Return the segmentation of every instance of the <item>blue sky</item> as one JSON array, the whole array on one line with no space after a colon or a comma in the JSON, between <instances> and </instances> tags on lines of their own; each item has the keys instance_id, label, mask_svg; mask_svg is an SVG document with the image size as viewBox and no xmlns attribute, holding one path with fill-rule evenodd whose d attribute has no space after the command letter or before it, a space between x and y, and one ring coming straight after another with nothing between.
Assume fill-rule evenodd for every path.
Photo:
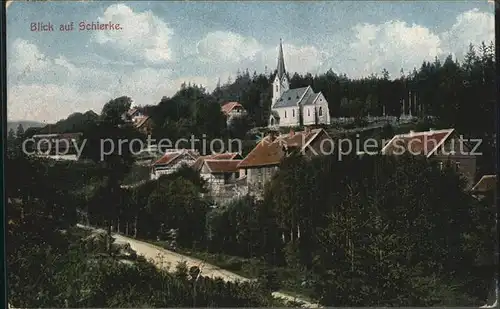
<instances>
[{"instance_id":1,"label":"blue sky","mask_svg":"<svg viewBox=\"0 0 500 309\"><path fill-rule=\"evenodd\" d=\"M380 73L384 67L394 76L398 76L401 68L407 71L420 66L423 60L433 60L436 56L442 58L451 53L460 60L469 44L494 40L494 7L485 1L404 1L256 2L163 2L159 1L123 2L101 1L79 2L14 2L7 9L8 78L8 116L10 120L33 120L51 122L67 117L70 113L91 110L99 112L106 101L127 94L139 105L156 104L162 96L175 94L182 82L200 83L212 91L219 77L223 83L235 75L238 69L261 72L275 70L279 39L283 38L286 71L315 74L326 72L329 68L352 77L357 77ZM85 31L59 32L59 25L74 22L76 26L80 21L121 23L122 31ZM30 27L31 22L52 22L55 32L31 32Z\"/></svg>"}]
</instances>

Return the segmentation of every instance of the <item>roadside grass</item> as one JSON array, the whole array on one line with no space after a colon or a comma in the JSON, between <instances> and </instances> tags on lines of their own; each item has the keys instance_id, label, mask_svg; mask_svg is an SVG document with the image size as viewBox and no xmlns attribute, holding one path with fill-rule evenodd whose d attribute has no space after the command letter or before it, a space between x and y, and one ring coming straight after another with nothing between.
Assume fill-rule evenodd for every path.
<instances>
[{"instance_id":1,"label":"roadside grass","mask_svg":"<svg viewBox=\"0 0 500 309\"><path fill-rule=\"evenodd\" d=\"M301 286L305 276L304 272L286 267L276 267L268 264L261 259L253 258L246 258L218 253L213 253L184 248L177 248L174 252L184 255L199 259L225 270L229 271L246 278L251 279L263 280L263 277L273 274L272 285L278 287L277 291L313 303L317 302L312 298L313 291L307 287ZM151 243L168 250L171 250L165 241L155 241Z\"/></svg>"}]
</instances>

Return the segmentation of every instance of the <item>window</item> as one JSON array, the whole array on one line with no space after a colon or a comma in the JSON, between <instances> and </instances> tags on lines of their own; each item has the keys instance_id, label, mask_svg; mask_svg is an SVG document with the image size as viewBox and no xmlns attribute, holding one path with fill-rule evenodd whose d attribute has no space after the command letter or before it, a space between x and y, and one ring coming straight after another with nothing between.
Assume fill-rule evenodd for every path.
<instances>
[{"instance_id":1,"label":"window","mask_svg":"<svg viewBox=\"0 0 500 309\"><path fill-rule=\"evenodd\" d=\"M457 170L460 169L460 162L456 161L458 162L455 162L455 166Z\"/></svg>"},{"instance_id":2,"label":"window","mask_svg":"<svg viewBox=\"0 0 500 309\"><path fill-rule=\"evenodd\" d=\"M295 117L295 109L293 109L292 112L292 117Z\"/></svg>"},{"instance_id":3,"label":"window","mask_svg":"<svg viewBox=\"0 0 500 309\"><path fill-rule=\"evenodd\" d=\"M308 115L309 117L310 115L310 109L307 109Z\"/></svg>"},{"instance_id":4,"label":"window","mask_svg":"<svg viewBox=\"0 0 500 309\"><path fill-rule=\"evenodd\" d=\"M288 97L288 100L291 100L291 97Z\"/></svg>"},{"instance_id":5,"label":"window","mask_svg":"<svg viewBox=\"0 0 500 309\"><path fill-rule=\"evenodd\" d=\"M287 113L288 112L284 111L284 117L287 118Z\"/></svg>"},{"instance_id":6,"label":"window","mask_svg":"<svg viewBox=\"0 0 500 309\"><path fill-rule=\"evenodd\" d=\"M278 85L277 84L275 88L277 89L274 91L278 92Z\"/></svg>"},{"instance_id":7,"label":"window","mask_svg":"<svg viewBox=\"0 0 500 309\"><path fill-rule=\"evenodd\" d=\"M322 107L319 107L319 113L318 111L319 116L323 116L321 115L323 114Z\"/></svg>"}]
</instances>

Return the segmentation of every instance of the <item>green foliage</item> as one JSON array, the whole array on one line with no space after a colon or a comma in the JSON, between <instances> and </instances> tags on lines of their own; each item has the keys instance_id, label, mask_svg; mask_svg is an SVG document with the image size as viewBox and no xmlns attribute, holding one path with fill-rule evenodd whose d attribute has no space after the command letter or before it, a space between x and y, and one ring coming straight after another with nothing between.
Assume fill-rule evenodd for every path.
<instances>
[{"instance_id":1,"label":"green foliage","mask_svg":"<svg viewBox=\"0 0 500 309\"><path fill-rule=\"evenodd\" d=\"M59 164L50 161L11 156L8 160L8 192L9 202L6 209L9 219L7 231L7 251L9 290L9 302L17 307L181 307L200 306L215 307L224 306L228 307L245 306L251 307L284 306L253 283L235 284L201 277L194 281L192 277L197 275L197 269L185 269L173 274L158 270L142 258L129 258L125 263L118 247L109 241L106 234L90 235L82 230L73 228L76 217L70 214L76 210L71 201L72 184L66 185L64 190L58 189L68 178L57 181L55 173L63 171L78 182L76 173L81 166L74 163ZM203 218L203 207L195 208L198 198L199 187L185 180L180 179L172 184L160 184L156 189L148 184L136 188L131 192L141 195L166 186L164 194L172 201L174 192L185 193L176 197L175 204L167 203L167 209L174 210L185 217L176 217L187 225L181 229L184 238L199 237L204 232L194 235L188 229L195 226L196 218ZM104 199L115 193L107 192L105 184L94 192L97 200ZM97 204L91 217L96 218L95 211L105 210L106 199ZM15 181L19 172L24 173L24 181ZM125 189L118 194L125 194Z\"/></svg>"},{"instance_id":2,"label":"green foliage","mask_svg":"<svg viewBox=\"0 0 500 309\"><path fill-rule=\"evenodd\" d=\"M489 280L489 275L476 263L479 256L486 252L491 253L492 244L488 239L484 225L490 225L494 218L486 219L489 210L480 208L472 197L463 191L463 181L450 168L442 172L434 165L417 158L395 158L375 156L366 156L362 158L349 158L340 162L328 157L308 163L292 158L284 162L266 197L275 210L276 220L283 231L285 256L289 266L311 269L318 277L316 284L316 295L325 305L409 305L416 306L447 305L452 297L462 294L462 305L472 305L484 295L477 285ZM437 282L448 282L456 287L436 296L435 289L444 289ZM433 285L417 285L412 278L420 278ZM482 237L482 241L471 243L471 234L474 239Z\"/></svg>"}]
</instances>

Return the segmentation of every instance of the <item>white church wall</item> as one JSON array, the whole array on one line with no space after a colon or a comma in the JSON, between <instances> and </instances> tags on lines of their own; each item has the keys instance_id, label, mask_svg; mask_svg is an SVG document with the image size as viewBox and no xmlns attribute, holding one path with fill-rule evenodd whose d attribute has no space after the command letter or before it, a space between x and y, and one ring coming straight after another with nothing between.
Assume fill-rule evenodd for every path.
<instances>
[{"instance_id":1,"label":"white church wall","mask_svg":"<svg viewBox=\"0 0 500 309\"><path fill-rule=\"evenodd\" d=\"M279 114L280 118L280 124L278 124L282 127L291 126L295 126L299 125L299 111L298 107L294 106L295 107L286 107L275 109Z\"/></svg>"},{"instance_id":2,"label":"white church wall","mask_svg":"<svg viewBox=\"0 0 500 309\"><path fill-rule=\"evenodd\" d=\"M318 123L321 124L330 124L330 118L328 106L328 103L322 93L321 92L317 98L316 97L315 105L317 106L318 114ZM319 110L321 107L321 115L319 111Z\"/></svg>"}]
</instances>

